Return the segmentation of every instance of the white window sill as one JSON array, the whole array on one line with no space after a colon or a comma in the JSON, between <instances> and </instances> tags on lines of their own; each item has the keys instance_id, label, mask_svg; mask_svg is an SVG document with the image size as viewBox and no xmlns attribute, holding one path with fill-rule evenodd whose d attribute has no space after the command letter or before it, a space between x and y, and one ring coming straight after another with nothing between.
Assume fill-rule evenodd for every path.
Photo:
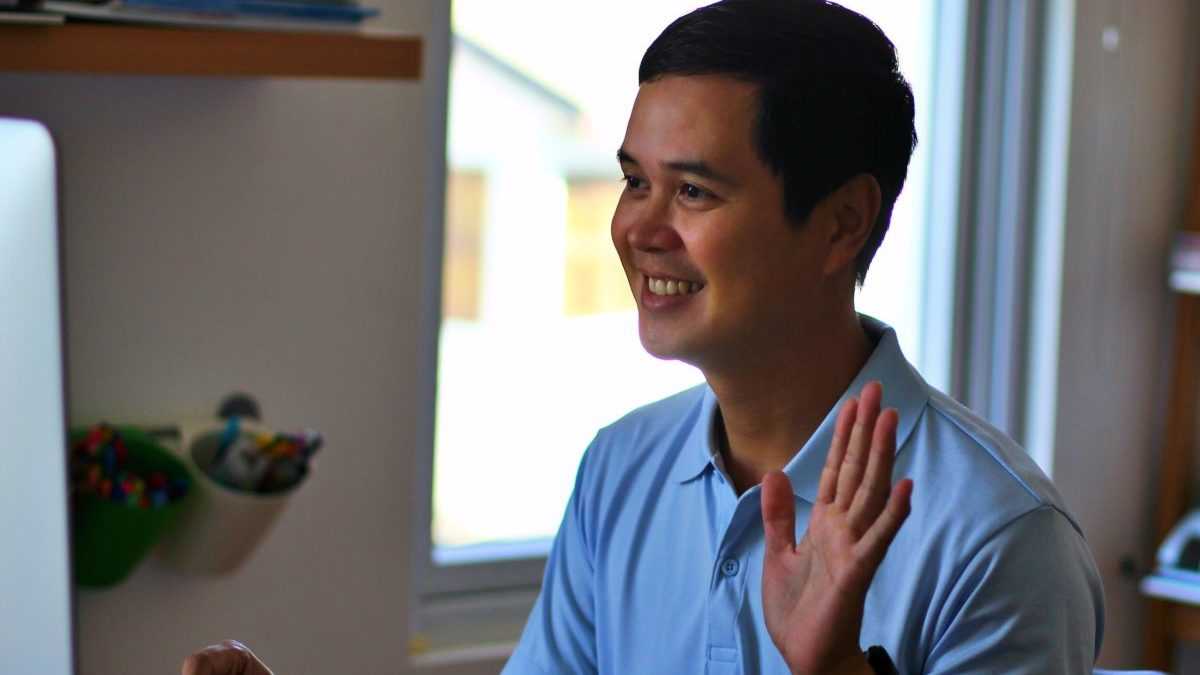
<instances>
[{"instance_id":1,"label":"white window sill","mask_svg":"<svg viewBox=\"0 0 1200 675\"><path fill-rule=\"evenodd\" d=\"M416 612L410 646L410 663L416 672L426 675L472 675L479 672L494 675L503 667L520 636L537 596L536 589L468 594L455 597L437 597L425 601Z\"/></svg>"},{"instance_id":2,"label":"white window sill","mask_svg":"<svg viewBox=\"0 0 1200 675\"><path fill-rule=\"evenodd\" d=\"M502 669L515 647L515 642L501 643L481 644L425 653L411 657L410 662L414 672L423 675L494 675Z\"/></svg>"}]
</instances>

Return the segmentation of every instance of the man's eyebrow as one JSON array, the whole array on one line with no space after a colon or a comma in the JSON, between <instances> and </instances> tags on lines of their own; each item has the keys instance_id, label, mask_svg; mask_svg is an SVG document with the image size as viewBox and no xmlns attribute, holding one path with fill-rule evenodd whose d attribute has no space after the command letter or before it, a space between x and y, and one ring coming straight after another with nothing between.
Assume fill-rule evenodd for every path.
<instances>
[{"instance_id":1,"label":"man's eyebrow","mask_svg":"<svg viewBox=\"0 0 1200 675\"><path fill-rule=\"evenodd\" d=\"M689 173L729 185L737 183L732 178L716 170L706 162L699 160L674 160L660 163L663 167L681 173ZM639 165L638 161L622 148L617 151L617 158L620 163Z\"/></svg>"},{"instance_id":2,"label":"man's eyebrow","mask_svg":"<svg viewBox=\"0 0 1200 675\"><path fill-rule=\"evenodd\" d=\"M734 180L726 175L717 171L705 162L698 160L684 160L678 161L662 162L663 166L672 170L683 173L690 173L711 180L729 185L735 184Z\"/></svg>"}]
</instances>

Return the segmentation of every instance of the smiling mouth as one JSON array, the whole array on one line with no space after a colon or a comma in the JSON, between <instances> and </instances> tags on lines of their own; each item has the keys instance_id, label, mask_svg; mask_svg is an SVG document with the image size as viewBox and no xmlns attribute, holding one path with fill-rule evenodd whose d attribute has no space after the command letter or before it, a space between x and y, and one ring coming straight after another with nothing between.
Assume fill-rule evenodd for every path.
<instances>
[{"instance_id":1,"label":"smiling mouth","mask_svg":"<svg viewBox=\"0 0 1200 675\"><path fill-rule=\"evenodd\" d=\"M704 284L696 282L692 282L680 280L663 278L647 277L647 287L652 294L660 296L667 296L678 295L682 296L694 294L698 292L704 288Z\"/></svg>"}]
</instances>

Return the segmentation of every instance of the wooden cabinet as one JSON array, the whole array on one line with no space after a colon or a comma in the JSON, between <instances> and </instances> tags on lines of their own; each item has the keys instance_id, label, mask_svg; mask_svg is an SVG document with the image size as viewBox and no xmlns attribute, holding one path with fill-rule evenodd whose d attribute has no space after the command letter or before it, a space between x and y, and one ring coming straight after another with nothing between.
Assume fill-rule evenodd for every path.
<instances>
[{"instance_id":1,"label":"wooden cabinet","mask_svg":"<svg viewBox=\"0 0 1200 675\"><path fill-rule=\"evenodd\" d=\"M1194 443L1197 414L1197 395L1200 388L1200 300L1200 273L1182 273L1177 267L1171 274L1171 284L1175 297L1175 314L1170 386L1165 430L1159 467L1157 512L1155 518L1155 543L1162 542L1173 527L1196 501L1189 489L1193 474ZM1170 671L1176 643L1200 641L1200 606L1173 600L1148 598L1145 643L1145 666ZM1190 208L1183 232L1200 235L1200 175L1194 173ZM1193 171L1200 167L1200 125L1198 123L1193 146Z\"/></svg>"}]
</instances>

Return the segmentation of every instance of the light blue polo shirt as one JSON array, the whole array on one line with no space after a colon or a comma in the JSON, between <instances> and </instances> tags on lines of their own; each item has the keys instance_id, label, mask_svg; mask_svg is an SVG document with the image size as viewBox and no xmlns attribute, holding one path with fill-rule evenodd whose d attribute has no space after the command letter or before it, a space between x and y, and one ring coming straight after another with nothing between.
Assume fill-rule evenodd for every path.
<instances>
[{"instance_id":1,"label":"light blue polo shirt","mask_svg":"<svg viewBox=\"0 0 1200 675\"><path fill-rule=\"evenodd\" d=\"M787 675L788 671L764 626L761 602L763 539L758 485L737 497L711 437L717 402L708 386L700 386L633 412L599 433L581 461L573 493L547 563L542 591L504 674ZM1057 674L1090 673L1101 642L1103 619L1102 586L1091 552L1053 485L1019 446L960 405L929 386L904 359L892 329L864 316L864 326L878 344L842 400L856 393L871 379L884 383L883 405L899 410L895 478L913 478L912 511L888 551L867 595L860 645L884 645L901 673ZM795 488L797 539L804 534L840 403L784 469Z\"/></svg>"}]
</instances>

